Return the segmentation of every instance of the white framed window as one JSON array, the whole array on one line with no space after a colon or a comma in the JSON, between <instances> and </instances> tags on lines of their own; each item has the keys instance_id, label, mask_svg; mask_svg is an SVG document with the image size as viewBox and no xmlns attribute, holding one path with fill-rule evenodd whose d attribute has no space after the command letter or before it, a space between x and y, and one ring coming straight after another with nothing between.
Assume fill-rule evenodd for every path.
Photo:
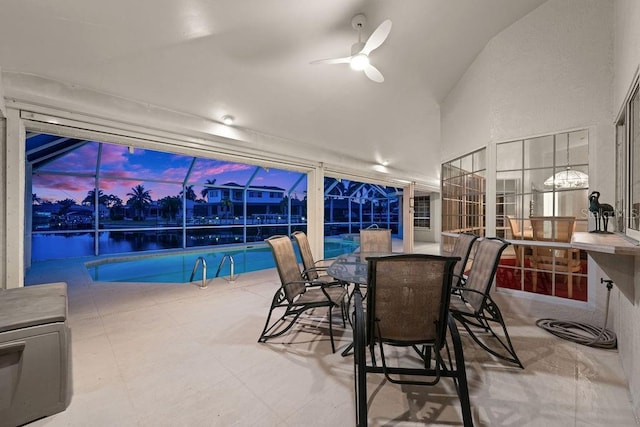
<instances>
[{"instance_id":1,"label":"white framed window","mask_svg":"<svg viewBox=\"0 0 640 427\"><path fill-rule=\"evenodd\" d=\"M633 239L640 240L640 82L637 72L616 123L616 211L618 229Z\"/></svg>"}]
</instances>

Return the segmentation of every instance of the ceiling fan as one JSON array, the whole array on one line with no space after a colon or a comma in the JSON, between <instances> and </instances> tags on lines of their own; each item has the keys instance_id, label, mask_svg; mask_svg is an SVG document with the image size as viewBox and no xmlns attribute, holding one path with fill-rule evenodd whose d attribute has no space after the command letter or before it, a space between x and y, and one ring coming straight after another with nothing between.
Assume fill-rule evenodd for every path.
<instances>
[{"instance_id":1,"label":"ceiling fan","mask_svg":"<svg viewBox=\"0 0 640 427\"><path fill-rule=\"evenodd\" d=\"M311 64L333 64L348 63L355 70L362 70L368 78L375 82L382 83L384 80L382 73L369 62L369 54L383 43L389 35L392 25L391 20L386 20L379 25L368 38L366 42L362 42L362 30L366 22L366 18L364 14L358 14L352 18L352 25L354 29L358 30L358 41L351 46L351 56L339 58L334 58L312 61Z\"/></svg>"}]
</instances>

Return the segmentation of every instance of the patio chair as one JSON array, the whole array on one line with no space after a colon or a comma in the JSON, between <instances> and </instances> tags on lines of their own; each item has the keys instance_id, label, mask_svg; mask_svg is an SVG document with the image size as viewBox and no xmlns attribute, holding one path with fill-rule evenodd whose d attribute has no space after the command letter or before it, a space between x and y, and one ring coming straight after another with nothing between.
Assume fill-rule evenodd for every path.
<instances>
[{"instance_id":1,"label":"patio chair","mask_svg":"<svg viewBox=\"0 0 640 427\"><path fill-rule=\"evenodd\" d=\"M533 230L531 222L529 219L524 219L520 220L509 215L505 215L509 222L509 225L513 240L533 240ZM531 254L531 249L524 246L514 244L513 247L515 255L515 266L520 267L524 265L524 261L525 255ZM520 223L522 222L523 226L521 231Z\"/></svg>"},{"instance_id":2,"label":"patio chair","mask_svg":"<svg viewBox=\"0 0 640 427\"><path fill-rule=\"evenodd\" d=\"M462 345L455 322L449 314L449 302L451 297L452 271L458 258L419 254L410 254L372 258L368 262L368 273L369 287L366 298L366 312L361 293L356 290L354 300L354 350L356 426L366 426L368 421L367 384L367 374L382 374L390 383L424 386L434 386L443 377L453 378L461 405L464 427L473 426ZM450 332L451 349L447 336L447 328ZM454 354L455 364L451 358L451 350Z\"/></svg>"},{"instance_id":3,"label":"patio chair","mask_svg":"<svg viewBox=\"0 0 640 427\"><path fill-rule=\"evenodd\" d=\"M326 264L327 260L321 260L315 261L311 249L307 236L303 231L297 231L291 234L297 244L304 269L302 273L305 279L315 282L322 282L329 285L339 285L344 286L349 285L345 282L339 281L325 273L328 267Z\"/></svg>"},{"instance_id":4,"label":"patio chair","mask_svg":"<svg viewBox=\"0 0 640 427\"><path fill-rule=\"evenodd\" d=\"M332 309L340 306L343 320L343 326L347 326L344 321L345 313L344 300L347 293L345 288L337 286L329 286L321 282L312 282L303 277L295 255L292 242L288 236L274 236L265 240L271 248L281 282L281 286L274 295L264 328L257 342L265 342L269 339L280 336L289 330L296 322L302 313L308 310L324 307L328 308L330 337L332 350L335 353L335 346L333 336ZM284 308L284 314L272 324L269 323L274 310Z\"/></svg>"},{"instance_id":5,"label":"patio chair","mask_svg":"<svg viewBox=\"0 0 640 427\"><path fill-rule=\"evenodd\" d=\"M573 248L559 248L540 246L534 246L530 261L532 269L532 283L533 291L536 292L538 281L538 274L547 271L566 274L568 299L573 297L573 274L582 272L582 264L580 258L580 250ZM575 217L570 216L562 217L552 217L532 216L531 221L533 228L534 241L560 242L569 243L575 230ZM557 278L561 277L558 273Z\"/></svg>"},{"instance_id":6,"label":"patio chair","mask_svg":"<svg viewBox=\"0 0 640 427\"><path fill-rule=\"evenodd\" d=\"M460 258L460 260L455 264L453 272L454 277L453 282L453 286L462 286L464 281L464 274L472 248L479 236L471 233L462 233L457 236L455 241L451 256Z\"/></svg>"},{"instance_id":7,"label":"patio chair","mask_svg":"<svg viewBox=\"0 0 640 427\"><path fill-rule=\"evenodd\" d=\"M484 238L479 242L473 263L463 286L453 288L454 295L451 300L450 309L452 315L467 331L473 340L485 350L496 357L516 364L522 368L524 368L513 347L502 315L498 306L490 295L491 287L494 281L500 258L504 250L509 246L508 242L498 238ZM482 332L490 333L497 341L502 349L498 351L491 348L478 337L477 327ZM499 337L491 327L492 323L500 325L504 334L504 338Z\"/></svg>"},{"instance_id":8,"label":"patio chair","mask_svg":"<svg viewBox=\"0 0 640 427\"><path fill-rule=\"evenodd\" d=\"M362 253L367 253L388 254L392 252L391 229L375 228L360 229L360 247L359 251Z\"/></svg>"}]
</instances>

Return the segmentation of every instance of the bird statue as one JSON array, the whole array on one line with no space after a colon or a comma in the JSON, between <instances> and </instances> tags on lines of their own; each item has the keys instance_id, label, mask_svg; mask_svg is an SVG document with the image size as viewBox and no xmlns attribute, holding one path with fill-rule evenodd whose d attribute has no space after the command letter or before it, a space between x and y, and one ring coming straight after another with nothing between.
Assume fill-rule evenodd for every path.
<instances>
[{"instance_id":1,"label":"bird statue","mask_svg":"<svg viewBox=\"0 0 640 427\"><path fill-rule=\"evenodd\" d=\"M594 214L595 220L595 230L589 231L596 233L610 233L607 231L609 218L615 216L615 211L613 207L609 204L599 202L600 192L594 190L589 196L589 211ZM601 220L602 222L602 228L601 225Z\"/></svg>"}]
</instances>

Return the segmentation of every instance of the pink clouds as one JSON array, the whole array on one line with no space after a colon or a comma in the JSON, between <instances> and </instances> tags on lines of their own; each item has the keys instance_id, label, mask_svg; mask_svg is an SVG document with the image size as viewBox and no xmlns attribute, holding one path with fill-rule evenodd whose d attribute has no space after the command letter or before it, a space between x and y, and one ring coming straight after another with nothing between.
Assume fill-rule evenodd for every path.
<instances>
[{"instance_id":1,"label":"pink clouds","mask_svg":"<svg viewBox=\"0 0 640 427\"><path fill-rule=\"evenodd\" d=\"M126 194L137 185L143 185L150 193L153 200L158 200L166 196L178 196L182 189L182 185L194 157L135 148L134 153L130 153L127 146L103 143L100 159L100 190L106 194L117 195L124 203L129 198ZM267 170L258 166L203 158L197 158L189 175L188 183L199 197L206 181L215 179L218 186L232 181L243 186L253 177L252 184L263 186L275 186L288 189L299 179L301 173L273 169ZM67 176L41 172L33 177L33 190L40 198L54 201L70 197L80 203L95 186L95 179L91 177ZM51 172L91 175L95 173L98 156L98 142L89 142L81 147L63 154L60 158L49 163L44 169Z\"/></svg>"}]
</instances>

